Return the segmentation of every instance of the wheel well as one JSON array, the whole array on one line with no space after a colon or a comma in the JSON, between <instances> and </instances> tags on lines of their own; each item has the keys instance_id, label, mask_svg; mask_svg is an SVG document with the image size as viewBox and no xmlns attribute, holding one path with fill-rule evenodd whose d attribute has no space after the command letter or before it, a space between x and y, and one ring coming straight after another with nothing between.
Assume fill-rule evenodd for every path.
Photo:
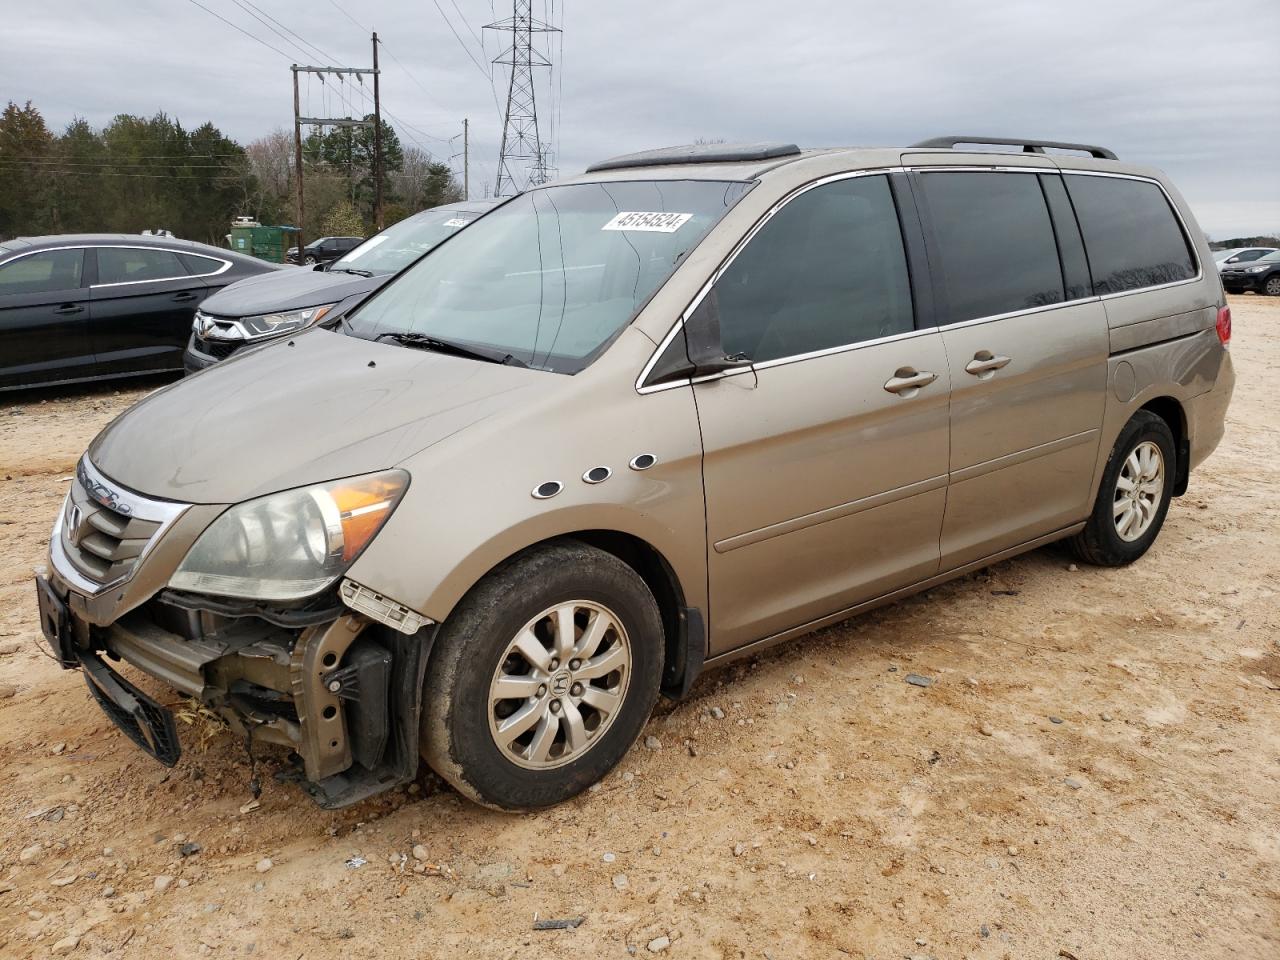
<instances>
[{"instance_id":1,"label":"wheel well","mask_svg":"<svg viewBox=\"0 0 1280 960\"><path fill-rule=\"evenodd\" d=\"M1173 433L1177 460L1173 496L1181 496L1186 492L1189 480L1190 454L1186 416L1181 404L1172 396L1161 396L1153 399L1144 404L1141 409L1151 412L1163 419Z\"/></svg>"}]
</instances>

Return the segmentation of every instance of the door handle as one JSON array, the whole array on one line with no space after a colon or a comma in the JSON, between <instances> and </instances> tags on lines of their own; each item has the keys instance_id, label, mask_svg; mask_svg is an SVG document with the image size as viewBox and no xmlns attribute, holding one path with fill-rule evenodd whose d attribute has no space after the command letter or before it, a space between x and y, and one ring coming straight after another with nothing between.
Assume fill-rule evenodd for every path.
<instances>
[{"instance_id":1,"label":"door handle","mask_svg":"<svg viewBox=\"0 0 1280 960\"><path fill-rule=\"evenodd\" d=\"M198 295L190 292L177 293L172 299L176 302L188 302L197 299Z\"/></svg>"},{"instance_id":2,"label":"door handle","mask_svg":"<svg viewBox=\"0 0 1280 960\"><path fill-rule=\"evenodd\" d=\"M995 371L1002 368L1011 362L1011 357L994 355L989 351L983 350L976 353L973 359L965 367L966 372L981 379L989 379Z\"/></svg>"},{"instance_id":3,"label":"door handle","mask_svg":"<svg viewBox=\"0 0 1280 960\"><path fill-rule=\"evenodd\" d=\"M884 389L889 392L904 398L912 397L923 388L937 379L937 374L928 371L918 372L909 366L896 370L894 376L885 382Z\"/></svg>"},{"instance_id":4,"label":"door handle","mask_svg":"<svg viewBox=\"0 0 1280 960\"><path fill-rule=\"evenodd\" d=\"M54 313L61 315L72 315L84 312L84 307L76 304L64 304L55 309Z\"/></svg>"}]
</instances>

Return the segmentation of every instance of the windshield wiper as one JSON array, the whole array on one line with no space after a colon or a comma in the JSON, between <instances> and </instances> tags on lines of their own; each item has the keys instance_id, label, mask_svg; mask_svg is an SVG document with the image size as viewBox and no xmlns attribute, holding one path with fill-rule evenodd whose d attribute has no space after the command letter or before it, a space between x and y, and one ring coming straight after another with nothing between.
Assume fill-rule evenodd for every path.
<instances>
[{"instance_id":1,"label":"windshield wiper","mask_svg":"<svg viewBox=\"0 0 1280 960\"><path fill-rule=\"evenodd\" d=\"M387 332L375 336L374 341L390 340L404 346L417 347L493 363L517 366L528 369L528 365L511 354L496 350L489 350L473 347L423 334L408 332Z\"/></svg>"},{"instance_id":2,"label":"windshield wiper","mask_svg":"<svg viewBox=\"0 0 1280 960\"><path fill-rule=\"evenodd\" d=\"M365 278L370 278L374 274L370 271L354 268L344 267L342 268L331 268L328 272L332 273L341 272L350 274Z\"/></svg>"}]
</instances>

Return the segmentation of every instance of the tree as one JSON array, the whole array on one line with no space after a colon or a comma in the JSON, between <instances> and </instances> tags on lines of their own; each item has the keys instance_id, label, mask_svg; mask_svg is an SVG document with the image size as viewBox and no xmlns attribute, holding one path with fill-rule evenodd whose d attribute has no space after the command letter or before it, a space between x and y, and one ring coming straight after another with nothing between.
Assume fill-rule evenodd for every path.
<instances>
[{"instance_id":1,"label":"tree","mask_svg":"<svg viewBox=\"0 0 1280 960\"><path fill-rule=\"evenodd\" d=\"M321 226L322 235L333 236L365 236L365 225L359 214L349 200L343 199L331 207Z\"/></svg>"},{"instance_id":2,"label":"tree","mask_svg":"<svg viewBox=\"0 0 1280 960\"><path fill-rule=\"evenodd\" d=\"M0 239L22 233L37 234L53 229L54 174L53 155L54 139L39 111L29 101L21 108L10 100L0 117Z\"/></svg>"}]
</instances>

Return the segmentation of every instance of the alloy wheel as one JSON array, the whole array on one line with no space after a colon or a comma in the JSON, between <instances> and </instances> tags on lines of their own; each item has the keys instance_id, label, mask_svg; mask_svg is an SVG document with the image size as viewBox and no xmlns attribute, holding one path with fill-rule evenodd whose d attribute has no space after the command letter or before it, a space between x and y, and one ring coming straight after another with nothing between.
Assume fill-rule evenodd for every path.
<instances>
[{"instance_id":1,"label":"alloy wheel","mask_svg":"<svg viewBox=\"0 0 1280 960\"><path fill-rule=\"evenodd\" d=\"M1165 474L1164 458L1159 446L1151 441L1143 441L1134 448L1126 459L1117 478L1113 501L1113 517L1117 534L1125 541L1132 542L1143 536L1151 526L1160 508Z\"/></svg>"},{"instance_id":2,"label":"alloy wheel","mask_svg":"<svg viewBox=\"0 0 1280 960\"><path fill-rule=\"evenodd\" d=\"M597 742L617 716L624 701L631 675L632 654L628 634L618 617L600 603L578 599L553 606L529 621L509 643L491 680L488 706L490 734L507 759L529 769L551 769L577 759Z\"/></svg>"}]
</instances>

